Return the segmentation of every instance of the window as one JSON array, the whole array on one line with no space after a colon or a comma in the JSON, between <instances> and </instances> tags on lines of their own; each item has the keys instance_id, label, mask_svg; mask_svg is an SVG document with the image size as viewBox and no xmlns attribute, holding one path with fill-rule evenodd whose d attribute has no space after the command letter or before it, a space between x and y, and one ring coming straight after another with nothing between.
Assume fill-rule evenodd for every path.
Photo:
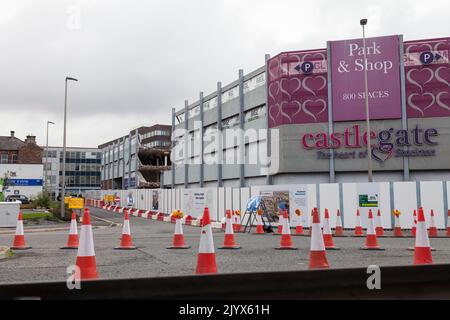
<instances>
[{"instance_id":1,"label":"window","mask_svg":"<svg viewBox=\"0 0 450 320\"><path fill-rule=\"evenodd\" d=\"M0 159L0 163L4 164L8 164L8 154L6 153L2 153Z\"/></svg>"}]
</instances>

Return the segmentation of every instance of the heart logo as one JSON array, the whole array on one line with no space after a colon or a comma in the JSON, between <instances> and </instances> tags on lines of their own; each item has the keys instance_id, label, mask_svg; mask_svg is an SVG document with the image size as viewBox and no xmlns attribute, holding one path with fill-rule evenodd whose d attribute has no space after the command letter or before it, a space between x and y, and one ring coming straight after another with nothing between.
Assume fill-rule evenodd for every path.
<instances>
[{"instance_id":1,"label":"heart logo","mask_svg":"<svg viewBox=\"0 0 450 320\"><path fill-rule=\"evenodd\" d=\"M433 78L435 74L434 73L430 68L424 68L422 69L414 69L410 70L407 74L407 80L412 84L418 87L422 93L425 85L432 81Z\"/></svg>"},{"instance_id":2,"label":"heart logo","mask_svg":"<svg viewBox=\"0 0 450 320\"><path fill-rule=\"evenodd\" d=\"M270 84L269 89L269 96L273 101L277 101L277 100L276 96L279 94L280 90L280 84L278 81Z\"/></svg>"},{"instance_id":3,"label":"heart logo","mask_svg":"<svg viewBox=\"0 0 450 320\"><path fill-rule=\"evenodd\" d=\"M413 51L414 52L421 52L432 51L433 49L431 44L422 44L420 45L411 45L406 48L406 53L409 54Z\"/></svg>"},{"instance_id":4,"label":"heart logo","mask_svg":"<svg viewBox=\"0 0 450 320\"><path fill-rule=\"evenodd\" d=\"M320 76L312 77L309 76L304 78L303 83L303 88L307 91L315 96L317 96L316 92L319 92L324 89L327 85L327 80L324 76ZM308 82L310 83L308 86Z\"/></svg>"},{"instance_id":5,"label":"heart logo","mask_svg":"<svg viewBox=\"0 0 450 320\"><path fill-rule=\"evenodd\" d=\"M435 76L438 81L446 85L450 88L450 84L446 79L450 78L450 77L441 76L441 71L445 71L449 72L450 70L449 68L443 67L439 67L435 72Z\"/></svg>"},{"instance_id":6,"label":"heart logo","mask_svg":"<svg viewBox=\"0 0 450 320\"><path fill-rule=\"evenodd\" d=\"M300 79L296 78L291 78L287 79L283 79L282 84L282 86L285 91L285 92L289 92L290 94L294 94L300 90L302 86L302 82Z\"/></svg>"},{"instance_id":7,"label":"heart logo","mask_svg":"<svg viewBox=\"0 0 450 320\"><path fill-rule=\"evenodd\" d=\"M301 59L301 62L310 61L326 60L325 55L322 53L308 53L304 55L303 55Z\"/></svg>"},{"instance_id":8,"label":"heart logo","mask_svg":"<svg viewBox=\"0 0 450 320\"><path fill-rule=\"evenodd\" d=\"M303 110L306 114L312 118L317 122L318 121L318 117L327 110L327 103L325 100L321 99L316 99L318 100L306 100L303 104ZM317 109L316 112L311 111L311 109Z\"/></svg>"},{"instance_id":9,"label":"heart logo","mask_svg":"<svg viewBox=\"0 0 450 320\"><path fill-rule=\"evenodd\" d=\"M448 111L450 111L450 107L441 100L441 96L445 94L450 95L450 93L443 91L445 92L440 92L436 97L436 102L438 105L440 107Z\"/></svg>"},{"instance_id":10,"label":"heart logo","mask_svg":"<svg viewBox=\"0 0 450 320\"><path fill-rule=\"evenodd\" d=\"M414 93L415 94L411 94L408 98L408 105L413 109L421 113L422 117L426 116L425 115L425 111L432 107L435 104L436 100L435 96L431 93L426 93L422 94ZM428 99L429 103L427 105L427 101Z\"/></svg>"},{"instance_id":11,"label":"heart logo","mask_svg":"<svg viewBox=\"0 0 450 320\"><path fill-rule=\"evenodd\" d=\"M280 108L279 104L274 104L276 105L271 106L269 110L269 116L271 120L275 123L276 123L276 119L279 117L280 113ZM274 110L276 113L275 117L274 115Z\"/></svg>"},{"instance_id":12,"label":"heart logo","mask_svg":"<svg viewBox=\"0 0 450 320\"><path fill-rule=\"evenodd\" d=\"M372 158L381 163L383 163L390 159L393 155L394 150L395 149L391 148L388 150L383 149L378 146L372 146Z\"/></svg>"},{"instance_id":13,"label":"heart logo","mask_svg":"<svg viewBox=\"0 0 450 320\"><path fill-rule=\"evenodd\" d=\"M286 113L282 111L285 110L284 105L285 105L289 104L287 102L283 102L280 106L280 111L281 115L289 120L289 123L292 123L292 120L291 117Z\"/></svg>"}]
</instances>

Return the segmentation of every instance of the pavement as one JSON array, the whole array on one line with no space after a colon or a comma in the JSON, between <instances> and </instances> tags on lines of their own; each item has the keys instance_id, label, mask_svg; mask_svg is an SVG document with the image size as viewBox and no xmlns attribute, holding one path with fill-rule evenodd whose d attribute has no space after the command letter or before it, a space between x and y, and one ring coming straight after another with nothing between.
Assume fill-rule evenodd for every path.
<instances>
[{"instance_id":1,"label":"pavement","mask_svg":"<svg viewBox=\"0 0 450 320\"><path fill-rule=\"evenodd\" d=\"M98 271L100 279L137 278L191 275L195 272L200 234L200 227L183 226L187 244L193 247L189 250L166 250L171 244L175 224L134 217L130 217L133 240L138 249L133 251L119 251L112 249L120 243L122 214L92 208L91 211L93 224L97 227L93 230ZM0 260L0 283L44 281L67 281L66 270L68 266L75 264L77 251L61 251L59 247L64 246L68 237L68 231L37 232L29 233L25 229L26 244L34 247L28 251L18 251L9 259ZM243 248L238 251L226 251L216 250L216 257L219 273L233 273L308 270L310 238L306 237L293 237L294 245L298 247L299 251L278 251L274 249L279 245L280 236L268 235L236 234L236 240ZM336 246L340 247L341 251L327 251L327 257L331 268L343 268L366 267L373 265L385 266L412 265L413 253L406 248L414 246L414 238L379 238L379 244L387 251L371 252L358 250L365 244L365 238L334 238ZM433 253L434 263L450 263L450 238L430 239L432 246L437 250ZM223 232L214 229L214 244L217 249L223 242ZM0 245L10 245L13 240L13 234L0 234Z\"/></svg>"}]
</instances>

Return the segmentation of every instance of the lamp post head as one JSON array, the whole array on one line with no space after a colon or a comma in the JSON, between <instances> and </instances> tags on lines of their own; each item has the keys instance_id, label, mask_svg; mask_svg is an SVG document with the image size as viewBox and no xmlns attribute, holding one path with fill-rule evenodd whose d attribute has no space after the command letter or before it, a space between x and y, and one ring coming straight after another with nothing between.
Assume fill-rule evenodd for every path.
<instances>
[{"instance_id":1,"label":"lamp post head","mask_svg":"<svg viewBox=\"0 0 450 320\"><path fill-rule=\"evenodd\" d=\"M66 81L76 81L76 82L79 80L72 77L66 77Z\"/></svg>"},{"instance_id":2,"label":"lamp post head","mask_svg":"<svg viewBox=\"0 0 450 320\"><path fill-rule=\"evenodd\" d=\"M55 123L51 121L47 121L48 124L53 124L54 126Z\"/></svg>"},{"instance_id":3,"label":"lamp post head","mask_svg":"<svg viewBox=\"0 0 450 320\"><path fill-rule=\"evenodd\" d=\"M367 25L368 21L368 19L361 19L360 21L360 25L363 26Z\"/></svg>"}]
</instances>

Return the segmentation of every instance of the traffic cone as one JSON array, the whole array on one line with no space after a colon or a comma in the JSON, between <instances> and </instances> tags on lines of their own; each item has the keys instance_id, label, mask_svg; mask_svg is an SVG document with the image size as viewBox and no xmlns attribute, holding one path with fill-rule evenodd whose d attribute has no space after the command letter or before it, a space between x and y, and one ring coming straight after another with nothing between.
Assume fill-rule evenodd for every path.
<instances>
[{"instance_id":1,"label":"traffic cone","mask_svg":"<svg viewBox=\"0 0 450 320\"><path fill-rule=\"evenodd\" d=\"M356 223L355 227L354 236L360 237L364 236L363 228L362 227L361 223L360 212L358 208L356 215Z\"/></svg>"},{"instance_id":2,"label":"traffic cone","mask_svg":"<svg viewBox=\"0 0 450 320\"><path fill-rule=\"evenodd\" d=\"M379 208L378 211L376 218L376 235L377 237L381 237L384 236L384 230L381 221L381 211Z\"/></svg>"},{"instance_id":3,"label":"traffic cone","mask_svg":"<svg viewBox=\"0 0 450 320\"><path fill-rule=\"evenodd\" d=\"M178 218L177 218L175 222L175 229L174 233L172 246L167 248L168 249L190 249L190 246L185 245L185 240L183 232L182 223L182 219Z\"/></svg>"},{"instance_id":4,"label":"traffic cone","mask_svg":"<svg viewBox=\"0 0 450 320\"><path fill-rule=\"evenodd\" d=\"M76 264L80 270L80 280L93 280L98 278L96 267L96 262L92 229L90 218L90 210L87 208L84 209L83 222L80 234L80 242L77 254Z\"/></svg>"},{"instance_id":5,"label":"traffic cone","mask_svg":"<svg viewBox=\"0 0 450 320\"><path fill-rule=\"evenodd\" d=\"M77 226L77 222L76 218L77 218L76 214L73 210L72 214L70 228L68 241L66 247L60 248L63 249L68 249L66 250L74 249L78 249L79 243Z\"/></svg>"},{"instance_id":6,"label":"traffic cone","mask_svg":"<svg viewBox=\"0 0 450 320\"><path fill-rule=\"evenodd\" d=\"M288 213L286 209L283 214L283 219L282 232L280 244L280 247L276 248L278 250L297 250L297 248L294 248L293 245L290 227L289 222Z\"/></svg>"},{"instance_id":7,"label":"traffic cone","mask_svg":"<svg viewBox=\"0 0 450 320\"><path fill-rule=\"evenodd\" d=\"M130 227L130 224L128 211L125 211L124 221L123 225L121 241L120 246L113 249L120 250L136 250L137 248L133 245Z\"/></svg>"},{"instance_id":8,"label":"traffic cone","mask_svg":"<svg viewBox=\"0 0 450 320\"><path fill-rule=\"evenodd\" d=\"M217 268L214 247L210 217L208 208L205 208L203 216L203 221L200 241L198 257L197 261L196 274L212 274L217 273Z\"/></svg>"},{"instance_id":9,"label":"traffic cone","mask_svg":"<svg viewBox=\"0 0 450 320\"><path fill-rule=\"evenodd\" d=\"M377 234L375 228L374 219L372 210L369 210L368 223L367 234L365 247L360 250L379 251L384 250L380 248L378 244L377 238Z\"/></svg>"},{"instance_id":10,"label":"traffic cone","mask_svg":"<svg viewBox=\"0 0 450 320\"><path fill-rule=\"evenodd\" d=\"M435 219L434 210L431 210L430 224L429 233L429 237L437 237L438 235L438 231L435 223Z\"/></svg>"},{"instance_id":11,"label":"traffic cone","mask_svg":"<svg viewBox=\"0 0 450 320\"><path fill-rule=\"evenodd\" d=\"M295 234L298 235L304 235L304 231L301 218L299 218L297 224Z\"/></svg>"},{"instance_id":12,"label":"traffic cone","mask_svg":"<svg viewBox=\"0 0 450 320\"><path fill-rule=\"evenodd\" d=\"M241 231L241 226L240 215L237 214L237 210L234 217L234 230L236 233L240 233Z\"/></svg>"},{"instance_id":13,"label":"traffic cone","mask_svg":"<svg viewBox=\"0 0 450 320\"><path fill-rule=\"evenodd\" d=\"M412 230L411 228L411 233L414 238L416 236L417 222L417 212L418 211L414 210L413 215L413 221L414 219Z\"/></svg>"},{"instance_id":14,"label":"traffic cone","mask_svg":"<svg viewBox=\"0 0 450 320\"><path fill-rule=\"evenodd\" d=\"M325 269L330 268L326 256L326 252L321 228L320 223L320 218L318 210L314 208L313 213L313 219L311 228L312 230L310 250L310 260L309 269Z\"/></svg>"},{"instance_id":15,"label":"traffic cone","mask_svg":"<svg viewBox=\"0 0 450 320\"><path fill-rule=\"evenodd\" d=\"M265 234L263 226L262 216L258 213L256 213L256 217L257 223L256 233L254 233L259 235L261 234Z\"/></svg>"},{"instance_id":16,"label":"traffic cone","mask_svg":"<svg viewBox=\"0 0 450 320\"><path fill-rule=\"evenodd\" d=\"M24 231L23 222L23 217L22 212L19 212L16 228L16 230L14 240L11 249L16 250L26 250L31 249L31 247L27 247L25 241Z\"/></svg>"},{"instance_id":17,"label":"traffic cone","mask_svg":"<svg viewBox=\"0 0 450 320\"><path fill-rule=\"evenodd\" d=\"M277 232L278 234L282 234L283 233L283 229L284 221L283 223L284 218L284 214L280 208L280 210L279 219Z\"/></svg>"},{"instance_id":18,"label":"traffic cone","mask_svg":"<svg viewBox=\"0 0 450 320\"><path fill-rule=\"evenodd\" d=\"M414 256L414 265L428 264L432 264L433 262L430 243L428 236L423 209L420 207L418 214L418 219L416 235L415 241Z\"/></svg>"},{"instance_id":19,"label":"traffic cone","mask_svg":"<svg viewBox=\"0 0 450 320\"><path fill-rule=\"evenodd\" d=\"M226 225L225 235L224 242L223 246L217 249L226 250L237 250L241 248L236 243L234 234L232 217L230 212L227 212Z\"/></svg>"},{"instance_id":20,"label":"traffic cone","mask_svg":"<svg viewBox=\"0 0 450 320\"><path fill-rule=\"evenodd\" d=\"M400 224L400 220L398 215L394 215L395 222L394 231L394 236L397 237L403 237L403 234L402 229Z\"/></svg>"},{"instance_id":21,"label":"traffic cone","mask_svg":"<svg viewBox=\"0 0 450 320\"><path fill-rule=\"evenodd\" d=\"M447 234L446 232L447 237L450 237L450 210L448 210L448 214L447 225Z\"/></svg>"},{"instance_id":22,"label":"traffic cone","mask_svg":"<svg viewBox=\"0 0 450 320\"><path fill-rule=\"evenodd\" d=\"M325 214L323 226L323 234L324 242L326 250L340 250L335 245L333 240L331 227L330 224L329 220L330 218L328 209L325 209Z\"/></svg>"},{"instance_id":23,"label":"traffic cone","mask_svg":"<svg viewBox=\"0 0 450 320\"><path fill-rule=\"evenodd\" d=\"M338 208L337 213L337 217L335 231L335 236L339 237L344 236L344 232L342 224L342 220L340 211Z\"/></svg>"}]
</instances>

